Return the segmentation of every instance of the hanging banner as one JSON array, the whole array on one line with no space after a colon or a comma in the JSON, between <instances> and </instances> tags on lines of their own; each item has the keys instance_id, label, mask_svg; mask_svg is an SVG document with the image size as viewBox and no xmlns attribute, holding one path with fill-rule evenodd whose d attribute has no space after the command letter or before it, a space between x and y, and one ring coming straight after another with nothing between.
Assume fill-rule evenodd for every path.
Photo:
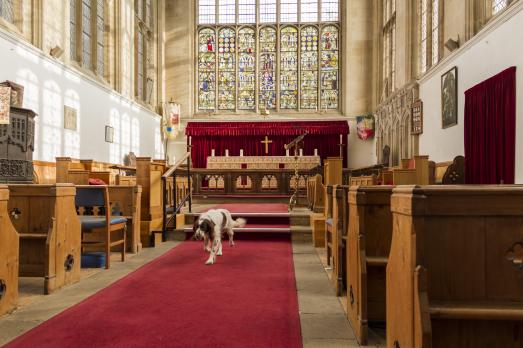
<instances>
[{"instance_id":1,"label":"hanging banner","mask_svg":"<svg viewBox=\"0 0 523 348\"><path fill-rule=\"evenodd\" d=\"M11 89L10 87L6 87L0 86L0 124L9 124L10 109L11 95Z\"/></svg>"},{"instance_id":2,"label":"hanging banner","mask_svg":"<svg viewBox=\"0 0 523 348\"><path fill-rule=\"evenodd\" d=\"M375 129L375 123L374 116L372 115L365 115L361 116L357 116L356 118L357 124L357 130L358 138L362 140L366 140L370 139L374 137Z\"/></svg>"},{"instance_id":3,"label":"hanging banner","mask_svg":"<svg viewBox=\"0 0 523 348\"><path fill-rule=\"evenodd\" d=\"M180 125L181 105L174 103L167 103L167 110L166 114L164 118L164 135L165 139L171 140L176 138L176 137L180 131Z\"/></svg>"}]
</instances>

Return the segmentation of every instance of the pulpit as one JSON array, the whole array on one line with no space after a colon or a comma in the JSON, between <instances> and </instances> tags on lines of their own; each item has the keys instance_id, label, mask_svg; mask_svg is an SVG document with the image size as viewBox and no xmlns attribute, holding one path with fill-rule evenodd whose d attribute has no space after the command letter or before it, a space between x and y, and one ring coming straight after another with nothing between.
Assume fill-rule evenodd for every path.
<instances>
[{"instance_id":1,"label":"pulpit","mask_svg":"<svg viewBox=\"0 0 523 348\"><path fill-rule=\"evenodd\" d=\"M33 159L35 126L35 119L36 114L31 110L14 107L10 107L10 124L0 124L0 183L32 183L33 177Z\"/></svg>"}]
</instances>

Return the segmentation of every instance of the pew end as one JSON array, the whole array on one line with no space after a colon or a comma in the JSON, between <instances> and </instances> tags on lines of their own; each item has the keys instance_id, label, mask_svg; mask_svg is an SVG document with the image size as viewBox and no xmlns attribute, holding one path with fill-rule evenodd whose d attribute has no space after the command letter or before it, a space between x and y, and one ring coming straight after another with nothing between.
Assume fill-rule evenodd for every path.
<instances>
[{"instance_id":1,"label":"pew end","mask_svg":"<svg viewBox=\"0 0 523 348\"><path fill-rule=\"evenodd\" d=\"M8 208L9 192L8 187L4 185L0 185L0 316L9 313L16 308L18 299L19 248L19 235L10 220Z\"/></svg>"}]
</instances>

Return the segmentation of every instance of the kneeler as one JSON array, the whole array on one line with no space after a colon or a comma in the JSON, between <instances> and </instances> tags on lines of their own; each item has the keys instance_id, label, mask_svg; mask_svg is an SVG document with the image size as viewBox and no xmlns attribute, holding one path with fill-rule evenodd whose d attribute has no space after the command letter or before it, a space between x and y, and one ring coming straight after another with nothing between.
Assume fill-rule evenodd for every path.
<instances>
[{"instance_id":1,"label":"kneeler","mask_svg":"<svg viewBox=\"0 0 523 348\"><path fill-rule=\"evenodd\" d=\"M104 246L106 256L105 265L106 270L110 267L110 254L112 246L122 245L121 254L121 261L125 261L126 240L127 218L120 216L113 216L111 210L108 190L108 186L77 186L76 191L76 206L83 208L84 215L79 215L82 232L82 250L84 246ZM84 237L86 233L93 234L101 234L104 239L85 241ZM115 240L112 239L113 233L117 231L122 231L122 237ZM103 211L103 215L96 214Z\"/></svg>"}]
</instances>

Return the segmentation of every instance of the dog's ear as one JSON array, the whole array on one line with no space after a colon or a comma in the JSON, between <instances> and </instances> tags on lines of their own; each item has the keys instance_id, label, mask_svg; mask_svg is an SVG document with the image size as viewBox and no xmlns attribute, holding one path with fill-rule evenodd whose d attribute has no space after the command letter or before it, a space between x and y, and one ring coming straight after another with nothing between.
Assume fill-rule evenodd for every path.
<instances>
[{"instance_id":1,"label":"dog's ear","mask_svg":"<svg viewBox=\"0 0 523 348\"><path fill-rule=\"evenodd\" d=\"M199 223L199 218L197 217L195 217L193 225L193 232L194 234L197 230Z\"/></svg>"}]
</instances>

